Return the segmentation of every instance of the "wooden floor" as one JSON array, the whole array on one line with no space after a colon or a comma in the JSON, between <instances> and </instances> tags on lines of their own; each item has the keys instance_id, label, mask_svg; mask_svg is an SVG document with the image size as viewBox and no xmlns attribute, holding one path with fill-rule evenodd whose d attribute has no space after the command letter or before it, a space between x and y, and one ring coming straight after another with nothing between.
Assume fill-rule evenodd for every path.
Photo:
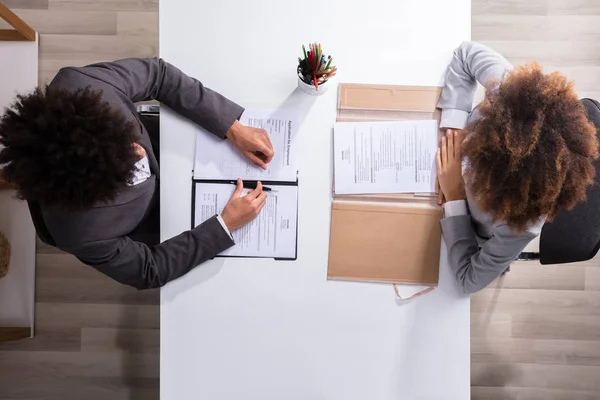
<instances>
[{"instance_id":1,"label":"wooden floor","mask_svg":"<svg viewBox=\"0 0 600 400\"><path fill-rule=\"evenodd\" d=\"M0 398L4 400L29 399L158 399L159 306L157 292L139 292L116 284L70 257L39 245L37 270L36 339L0 346ZM516 263L508 275L472 298L472 398L478 400L600 400L600 258L581 265L541 266L535 263ZM473 0L473 39L488 44L504 54L516 64L536 59L549 70L558 69L577 79L580 95L600 98L600 0ZM41 33L40 82L48 82L60 67L127 57L156 56L158 48L158 0L1 0Z\"/></svg>"},{"instance_id":2,"label":"wooden floor","mask_svg":"<svg viewBox=\"0 0 600 400\"><path fill-rule=\"evenodd\" d=\"M88 267L81 265L75 258L38 243L36 286L36 338L22 342L0 345L0 400L59 400L69 399L104 400L150 400L159 398L159 291L139 291L116 283ZM0 0L40 33L40 83L49 82L61 67L129 57L149 57L158 55L158 0Z\"/></svg>"},{"instance_id":3,"label":"wooden floor","mask_svg":"<svg viewBox=\"0 0 600 400\"><path fill-rule=\"evenodd\" d=\"M541 266L537 263L515 263L504 279L472 297L472 400L600 400L600 257L589 262L577 265ZM576 80L576 86L581 97L600 98L600 0L472 0L472 39L488 45L502 53L516 65L535 59L548 70L559 70Z\"/></svg>"}]
</instances>

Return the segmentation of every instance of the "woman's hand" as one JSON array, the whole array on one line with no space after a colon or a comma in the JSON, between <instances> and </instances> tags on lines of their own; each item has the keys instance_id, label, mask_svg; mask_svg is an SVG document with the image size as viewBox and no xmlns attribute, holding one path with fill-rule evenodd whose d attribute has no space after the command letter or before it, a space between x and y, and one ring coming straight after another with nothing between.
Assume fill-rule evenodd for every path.
<instances>
[{"instance_id":1,"label":"woman's hand","mask_svg":"<svg viewBox=\"0 0 600 400\"><path fill-rule=\"evenodd\" d=\"M437 170L437 177L439 188L438 199L438 203L441 204L446 201L465 200L465 194L464 183L462 175L462 143L464 136L462 131L448 129L445 136L442 139L441 147L438 151L436 156Z\"/></svg>"}]
</instances>

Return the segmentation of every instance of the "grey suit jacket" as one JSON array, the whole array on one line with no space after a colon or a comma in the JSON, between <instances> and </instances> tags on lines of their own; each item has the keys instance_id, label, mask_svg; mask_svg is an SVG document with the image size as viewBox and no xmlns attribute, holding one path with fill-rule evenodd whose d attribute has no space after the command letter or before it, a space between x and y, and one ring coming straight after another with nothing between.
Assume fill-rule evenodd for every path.
<instances>
[{"instance_id":1,"label":"grey suit jacket","mask_svg":"<svg viewBox=\"0 0 600 400\"><path fill-rule=\"evenodd\" d=\"M445 204L445 218L441 221L442 235L448 249L450 266L456 277L457 281L465 293L470 294L481 290L504 272L519 255L529 242L540 233L544 220L531 224L525 232L518 232L503 221L494 221L490 215L480 210L467 185L467 201L458 201ZM438 106L442 111L441 127L462 129L479 117L476 109L472 111L473 101L477 83L486 84L493 82L497 88L506 72L514 67L501 55L485 46L474 42L464 42L455 52L446 74L446 81Z\"/></svg>"},{"instance_id":2,"label":"grey suit jacket","mask_svg":"<svg viewBox=\"0 0 600 400\"><path fill-rule=\"evenodd\" d=\"M84 212L74 212L59 208L31 204L32 216L42 239L75 256L80 260L121 283L133 286L139 289L159 287L185 274L199 264L213 257L234 244L215 216L197 227L155 246L150 246L133 240L128 237L141 223L149 208L153 197L158 196L159 165L153 151L148 134L137 115L134 102L155 99L224 140L227 129L242 115L243 109L161 59L126 59L113 62L101 63L79 68L62 68L50 85L54 87L75 90L85 87L102 92L102 100L107 102L134 123L139 142L144 148L148 156L152 177L139 185L123 187L115 201L109 204L99 204ZM176 135L177 131L164 134Z\"/></svg>"}]
</instances>

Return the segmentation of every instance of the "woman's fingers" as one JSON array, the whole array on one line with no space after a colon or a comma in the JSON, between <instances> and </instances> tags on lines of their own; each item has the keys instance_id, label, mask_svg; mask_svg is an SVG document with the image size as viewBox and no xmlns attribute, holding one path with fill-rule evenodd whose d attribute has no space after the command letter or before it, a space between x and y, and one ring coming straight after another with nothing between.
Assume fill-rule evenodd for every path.
<instances>
[{"instance_id":1,"label":"woman's fingers","mask_svg":"<svg viewBox=\"0 0 600 400\"><path fill-rule=\"evenodd\" d=\"M448 155L449 163L453 161L455 157L455 144L456 130L455 132L454 130L449 132L448 139Z\"/></svg>"},{"instance_id":2,"label":"woman's fingers","mask_svg":"<svg viewBox=\"0 0 600 400\"><path fill-rule=\"evenodd\" d=\"M448 139L445 135L442 139L441 158L442 167L448 164Z\"/></svg>"}]
</instances>

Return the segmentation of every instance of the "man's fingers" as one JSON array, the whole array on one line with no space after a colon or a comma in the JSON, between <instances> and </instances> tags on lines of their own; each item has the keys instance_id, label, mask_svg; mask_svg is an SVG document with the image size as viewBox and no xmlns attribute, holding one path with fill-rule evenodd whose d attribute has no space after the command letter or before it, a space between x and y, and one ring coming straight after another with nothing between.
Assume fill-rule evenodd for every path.
<instances>
[{"instance_id":1,"label":"man's fingers","mask_svg":"<svg viewBox=\"0 0 600 400\"><path fill-rule=\"evenodd\" d=\"M271 147L271 149L268 150L262 153L265 155L265 163L269 163L273 158L274 156L274 152Z\"/></svg>"},{"instance_id":2,"label":"man's fingers","mask_svg":"<svg viewBox=\"0 0 600 400\"><path fill-rule=\"evenodd\" d=\"M236 188L234 192L232 197L235 198L240 197L243 191L243 183L242 179L238 178L236 184Z\"/></svg>"},{"instance_id":3,"label":"man's fingers","mask_svg":"<svg viewBox=\"0 0 600 400\"><path fill-rule=\"evenodd\" d=\"M272 145L270 141L267 136L267 138L268 142L261 142L257 151L263 155L263 160L267 163L271 161L274 155L274 149L273 151Z\"/></svg>"},{"instance_id":4,"label":"man's fingers","mask_svg":"<svg viewBox=\"0 0 600 400\"><path fill-rule=\"evenodd\" d=\"M263 201L257 206L256 211L257 214L260 213L260 212L266 203L266 193L263 192L264 195L265 193L265 201Z\"/></svg>"},{"instance_id":5,"label":"man's fingers","mask_svg":"<svg viewBox=\"0 0 600 400\"><path fill-rule=\"evenodd\" d=\"M254 153L258 152L265 157L261 157L265 163L269 163L272 159L274 155L273 145L267 132L263 129L260 129L261 133L258 136L258 146Z\"/></svg>"},{"instance_id":6,"label":"man's fingers","mask_svg":"<svg viewBox=\"0 0 600 400\"><path fill-rule=\"evenodd\" d=\"M438 149L438 150L436 154L436 164L438 176L441 173L442 169L442 162L441 153L441 149ZM439 183L439 180L438 181Z\"/></svg>"},{"instance_id":7,"label":"man's fingers","mask_svg":"<svg viewBox=\"0 0 600 400\"><path fill-rule=\"evenodd\" d=\"M248 195L250 196L250 199L256 199L262 193L263 193L262 187L262 183L260 182L258 182L256 188L247 194Z\"/></svg>"},{"instance_id":8,"label":"man's fingers","mask_svg":"<svg viewBox=\"0 0 600 400\"><path fill-rule=\"evenodd\" d=\"M267 164L268 163L272 160L274 156L274 152L271 150L265 150L264 154L262 151L256 151L252 153L264 162L263 163Z\"/></svg>"},{"instance_id":9,"label":"man's fingers","mask_svg":"<svg viewBox=\"0 0 600 400\"><path fill-rule=\"evenodd\" d=\"M268 143L269 147L271 150L273 149L272 142L271 142L269 134L264 130L263 131L263 135L264 137Z\"/></svg>"},{"instance_id":10,"label":"man's fingers","mask_svg":"<svg viewBox=\"0 0 600 400\"><path fill-rule=\"evenodd\" d=\"M254 164L266 170L268 168L267 167L264 161L255 154L252 152L246 152L246 154L247 158L251 160Z\"/></svg>"},{"instance_id":11,"label":"man's fingers","mask_svg":"<svg viewBox=\"0 0 600 400\"><path fill-rule=\"evenodd\" d=\"M262 207L262 205L266 202L267 194L267 193L263 191L253 202L258 206Z\"/></svg>"}]
</instances>

